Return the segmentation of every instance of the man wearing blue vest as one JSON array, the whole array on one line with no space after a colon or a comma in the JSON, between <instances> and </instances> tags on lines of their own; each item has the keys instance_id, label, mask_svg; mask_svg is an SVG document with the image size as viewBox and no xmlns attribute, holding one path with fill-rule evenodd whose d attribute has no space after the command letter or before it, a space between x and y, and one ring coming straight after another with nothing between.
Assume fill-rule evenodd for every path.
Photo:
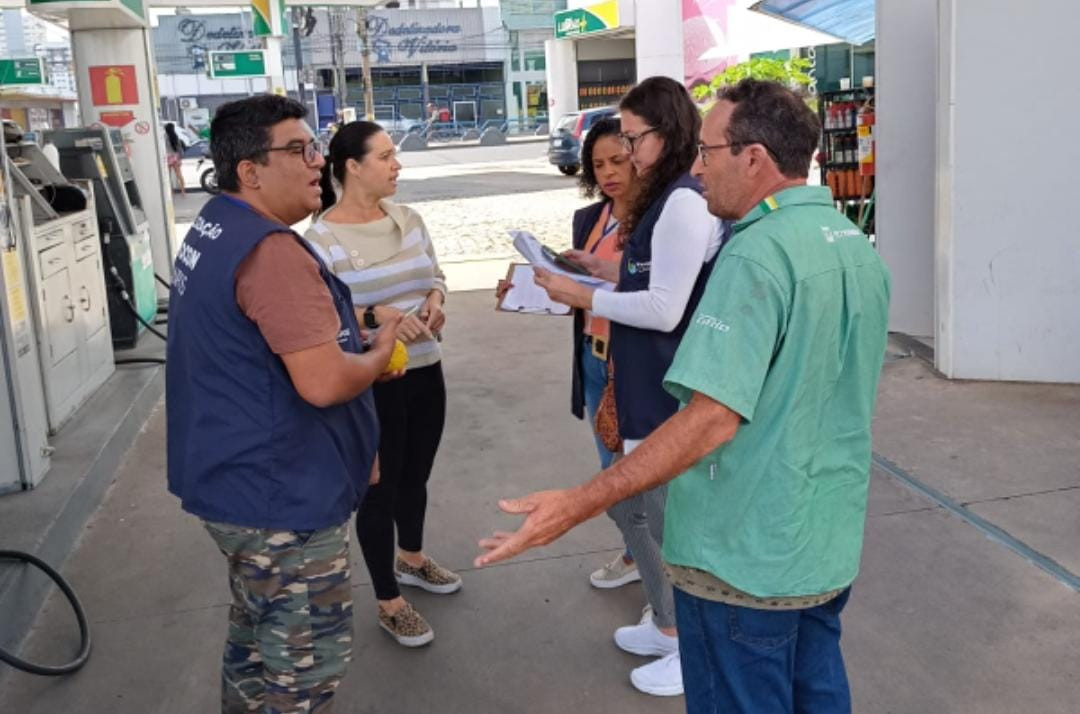
<instances>
[{"instance_id":1,"label":"man wearing blue vest","mask_svg":"<svg viewBox=\"0 0 1080 714\"><path fill-rule=\"evenodd\" d=\"M746 80L724 90L703 124L693 173L702 179L710 213L734 222L731 239L721 254L663 384L683 406L632 453L582 486L499 502L504 511L529 515L519 530L480 541L489 552L476 560L482 566L549 542L619 500L670 481L662 552L676 592L676 612L687 712L736 714L847 713L852 707L840 645L840 616L858 569L865 520L871 451L870 426L887 338L889 275L864 234L834 208L829 188L805 186L811 156L817 149L821 123L800 98L778 83Z\"/></svg>"},{"instance_id":2,"label":"man wearing blue vest","mask_svg":"<svg viewBox=\"0 0 1080 714\"><path fill-rule=\"evenodd\" d=\"M187 511L199 517L226 558L233 599L222 670L222 712L327 712L351 654L351 611L348 524L376 470L378 424L369 387L388 366L397 325L384 326L366 353L347 287L331 274L290 226L321 208L322 150L304 120L306 108L291 99L263 94L221 106L211 124L211 146L221 194L211 199L197 217L178 252L171 296L167 354L168 486Z\"/></svg>"}]
</instances>

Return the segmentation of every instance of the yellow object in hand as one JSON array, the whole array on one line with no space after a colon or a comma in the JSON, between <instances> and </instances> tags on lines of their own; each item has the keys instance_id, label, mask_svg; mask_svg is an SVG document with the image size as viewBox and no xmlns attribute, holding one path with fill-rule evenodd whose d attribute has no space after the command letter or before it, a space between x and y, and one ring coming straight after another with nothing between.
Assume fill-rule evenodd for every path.
<instances>
[{"instance_id":1,"label":"yellow object in hand","mask_svg":"<svg viewBox=\"0 0 1080 714\"><path fill-rule=\"evenodd\" d=\"M396 339L390 360L383 374L395 372L405 369L408 363L408 354L406 346L401 340Z\"/></svg>"}]
</instances>

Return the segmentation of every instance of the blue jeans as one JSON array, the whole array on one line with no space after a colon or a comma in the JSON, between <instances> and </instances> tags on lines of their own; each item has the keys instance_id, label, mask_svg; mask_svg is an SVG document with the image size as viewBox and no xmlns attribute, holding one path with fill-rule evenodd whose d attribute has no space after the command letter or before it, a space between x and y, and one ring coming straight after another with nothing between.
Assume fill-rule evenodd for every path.
<instances>
[{"instance_id":1,"label":"blue jeans","mask_svg":"<svg viewBox=\"0 0 1080 714\"><path fill-rule=\"evenodd\" d=\"M604 445L595 431L595 417L602 394L608 380L607 365L605 361L595 356L591 350L591 346L582 335L582 347L581 362L583 378L583 393L586 410L586 416L589 422L590 429L593 434L602 470L608 468L612 462L614 455ZM624 553L624 558L629 561L634 559L627 544Z\"/></svg>"},{"instance_id":2,"label":"blue jeans","mask_svg":"<svg viewBox=\"0 0 1080 714\"><path fill-rule=\"evenodd\" d=\"M840 614L850 595L850 587L828 603L804 610L774 611L750 609L702 599L675 588L676 616L687 714L848 714L851 710L850 692L840 647Z\"/></svg>"},{"instance_id":3,"label":"blue jeans","mask_svg":"<svg viewBox=\"0 0 1080 714\"><path fill-rule=\"evenodd\" d=\"M602 470L608 468L613 458L613 454L604 445L595 432L595 417L602 394L607 382L607 367L606 362L592 354L591 345L582 337L582 349L581 362L583 378L583 392L587 416L590 428L593 434Z\"/></svg>"}]
</instances>

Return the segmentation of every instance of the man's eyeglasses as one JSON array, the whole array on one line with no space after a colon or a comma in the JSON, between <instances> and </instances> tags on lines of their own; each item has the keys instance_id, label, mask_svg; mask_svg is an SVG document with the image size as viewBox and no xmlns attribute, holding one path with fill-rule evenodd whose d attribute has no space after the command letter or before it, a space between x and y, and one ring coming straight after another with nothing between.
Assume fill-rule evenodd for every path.
<instances>
[{"instance_id":1,"label":"man's eyeglasses","mask_svg":"<svg viewBox=\"0 0 1080 714\"><path fill-rule=\"evenodd\" d=\"M618 136L623 147L631 154L635 151L637 142L646 135L657 131L657 128L649 128L635 135L630 133L620 132Z\"/></svg>"},{"instance_id":2,"label":"man's eyeglasses","mask_svg":"<svg viewBox=\"0 0 1080 714\"><path fill-rule=\"evenodd\" d=\"M703 166L707 166L707 156L709 151L714 150L718 150L728 148L740 147L759 142L741 141L722 144L708 145L702 142L697 142L697 149L698 157L701 161Z\"/></svg>"},{"instance_id":3,"label":"man's eyeglasses","mask_svg":"<svg viewBox=\"0 0 1080 714\"><path fill-rule=\"evenodd\" d=\"M306 143L300 143L294 142L282 147L270 147L266 151L283 151L295 155L301 156L304 162L308 165L314 165L322 155L322 146L319 140L314 138Z\"/></svg>"}]
</instances>

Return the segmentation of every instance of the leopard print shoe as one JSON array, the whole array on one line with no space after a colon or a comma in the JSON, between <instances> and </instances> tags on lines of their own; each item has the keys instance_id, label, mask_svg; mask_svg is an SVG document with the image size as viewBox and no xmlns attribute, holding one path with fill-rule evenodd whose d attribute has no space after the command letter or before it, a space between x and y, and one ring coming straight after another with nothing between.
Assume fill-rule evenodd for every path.
<instances>
[{"instance_id":1,"label":"leopard print shoe","mask_svg":"<svg viewBox=\"0 0 1080 714\"><path fill-rule=\"evenodd\" d=\"M438 565L434 560L428 557L420 568L412 567L401 558L397 557L395 567L398 584L419 587L429 592L440 594L448 594L461 589L462 581L459 575Z\"/></svg>"},{"instance_id":2,"label":"leopard print shoe","mask_svg":"<svg viewBox=\"0 0 1080 714\"><path fill-rule=\"evenodd\" d=\"M407 602L392 615L387 614L381 607L377 608L379 625L400 644L406 647L419 647L430 643L434 637L433 631L427 621Z\"/></svg>"}]
</instances>

